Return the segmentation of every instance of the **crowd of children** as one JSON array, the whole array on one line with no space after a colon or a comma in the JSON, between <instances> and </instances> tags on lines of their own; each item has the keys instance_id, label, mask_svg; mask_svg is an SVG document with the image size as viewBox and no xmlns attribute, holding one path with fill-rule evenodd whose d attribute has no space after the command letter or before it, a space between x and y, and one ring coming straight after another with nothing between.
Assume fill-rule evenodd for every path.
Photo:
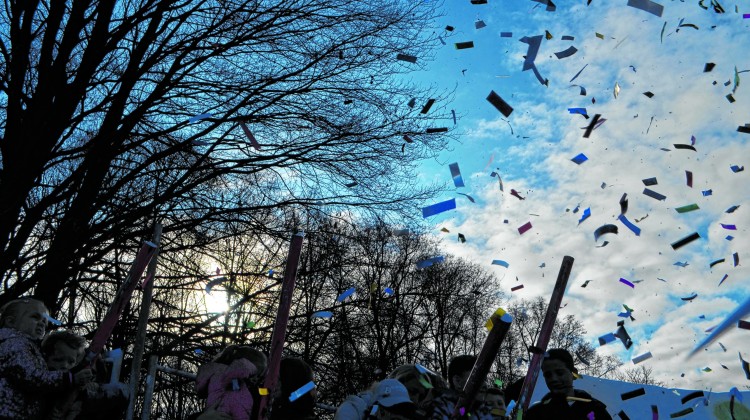
<instances>
[{"instance_id":1,"label":"crowd of children","mask_svg":"<svg viewBox=\"0 0 750 420\"><path fill-rule=\"evenodd\" d=\"M18 299L4 305L0 311L0 419L69 420L100 417L102 413L119 413L128 399L122 391L117 395L105 391L94 379L94 372L88 368L76 369L84 358L86 343L84 338L68 330L53 331L45 337L49 314L43 303L33 299ZM475 356L463 355L452 359L449 365L447 383L437 374L419 365L402 365L367 390L347 398L336 410L335 420L398 419L423 419L446 420L453 418L470 418L480 420L506 420L506 394L496 386L484 386L469 407L456 407L476 360ZM210 362L200 367L196 381L197 396L207 399L206 410L191 417L200 420L230 419L243 420L257 419L261 395L269 395L261 386L269 363L263 353L247 346L231 345ZM553 418L611 420L604 405L585 392L573 388L573 380L577 374L571 354L564 349L552 349L545 353L542 365L542 373L550 392L537 404L524 413L524 419L533 420ZM307 420L315 418L316 395L313 369L301 359L287 358L281 361L278 389L271 391L270 420ZM98 413L85 407L98 399L107 401L105 408ZM506 388L509 399L518 399L519 391L518 383Z\"/></svg>"}]
</instances>

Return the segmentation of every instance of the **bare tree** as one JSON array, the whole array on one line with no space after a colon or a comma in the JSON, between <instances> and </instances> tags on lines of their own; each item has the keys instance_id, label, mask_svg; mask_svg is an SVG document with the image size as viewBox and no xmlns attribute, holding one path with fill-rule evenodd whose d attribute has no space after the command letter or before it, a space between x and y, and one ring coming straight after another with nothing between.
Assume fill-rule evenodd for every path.
<instances>
[{"instance_id":1,"label":"bare tree","mask_svg":"<svg viewBox=\"0 0 750 420\"><path fill-rule=\"evenodd\" d=\"M418 160L439 153L449 138L438 130L447 118L445 95L415 87L400 76L421 66L437 43L420 33L424 24L434 18L436 7L423 7L419 2L338 0L202 0L68 1L10 0L3 3L0 27L0 116L0 273L3 283L0 303L32 291L56 312L63 303L60 293L72 284L90 280L117 282L155 218L164 224L165 252L180 249L180 242L199 247L227 237L226 222L235 222L247 230L279 233L285 227L272 221L285 212L311 206L397 212L431 195L433 187L421 188L407 182ZM427 115L415 105L431 98L438 101Z\"/></svg>"}]
</instances>

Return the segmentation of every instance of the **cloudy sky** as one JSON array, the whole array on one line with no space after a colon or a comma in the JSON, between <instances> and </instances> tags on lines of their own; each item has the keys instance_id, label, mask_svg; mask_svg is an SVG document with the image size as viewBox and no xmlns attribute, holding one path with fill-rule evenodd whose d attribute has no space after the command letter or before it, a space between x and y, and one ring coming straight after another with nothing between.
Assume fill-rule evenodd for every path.
<instances>
[{"instance_id":1,"label":"cloudy sky","mask_svg":"<svg viewBox=\"0 0 750 420\"><path fill-rule=\"evenodd\" d=\"M428 218L436 235L442 235L448 252L474 260L502 277L502 289L515 299L550 295L563 255L576 258L560 315L573 314L586 325L591 342L598 346L598 337L616 330L624 304L635 310L625 325L635 344L627 351L619 341L599 348L601 354L615 354L632 366L631 358L650 351L654 357L642 363L652 367L657 378L674 387L725 391L734 386L745 389L750 383L745 377L737 354L750 361L750 331L735 327L689 360L686 354L750 294L750 237L750 135L736 130L750 121L750 72L741 73L750 68L750 17L750 3L721 0L725 13L702 9L697 1L659 1L665 7L661 17L627 5L628 0L558 1L554 12L531 0L488 0L487 4L474 5L468 0L450 0L440 7L444 16L424 29L445 41L426 70L413 77L456 92L447 106L456 111L460 143L423 167L424 182L439 181L453 187L448 164L458 163L466 186L437 198L435 202L456 198L458 209ZM541 85L532 70L521 71L529 45L520 38L544 35L534 64L549 86ZM485 99L493 90L514 109L507 119ZM627 219L641 229L638 236L618 219L622 194L628 195ZM607 223L618 226L619 234L604 234L595 242L594 230ZM584 131L597 113L607 120L584 139ZM695 231L700 238L676 250L670 245ZM561 60L554 55L572 46L578 51ZM645 187L667 197L660 200L643 194ZM698 209L680 214L674 209L695 203ZM455 42L473 41L474 48L455 49ZM585 108L589 118L568 112L568 108ZM509 268L489 265L496 258L508 262ZM581 153L589 159L579 165L570 160ZM694 150L675 148L675 144L690 145L695 136ZM517 229L529 221L532 228L521 235ZM646 178L656 178L656 185L643 185ZM501 176L504 191L500 190L494 171ZM585 209L590 209L590 217L579 223ZM457 242L458 232L466 236L466 244ZM423 7L438 7L434 1L426 0ZM525 287L512 293L509 289L521 283ZM687 170L692 174L692 187L687 184ZM710 72L705 72L706 63L716 64ZM634 288L620 282L620 278L633 282ZM474 204L458 192L473 196ZM749 169L734 172L732 165ZM514 188L524 200L510 194ZM698 294L691 302L681 299ZM477 20L487 25L477 30Z\"/></svg>"}]
</instances>

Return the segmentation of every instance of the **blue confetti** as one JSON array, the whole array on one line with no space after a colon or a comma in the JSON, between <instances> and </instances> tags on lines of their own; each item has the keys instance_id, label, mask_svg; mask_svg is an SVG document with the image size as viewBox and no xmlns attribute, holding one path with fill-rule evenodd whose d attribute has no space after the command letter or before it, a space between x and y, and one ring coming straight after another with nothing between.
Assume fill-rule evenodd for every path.
<instances>
[{"instance_id":1,"label":"blue confetti","mask_svg":"<svg viewBox=\"0 0 750 420\"><path fill-rule=\"evenodd\" d=\"M342 302L347 298L356 292L356 291L355 287L351 287L345 291L338 296L336 300L338 302Z\"/></svg>"},{"instance_id":2,"label":"blue confetti","mask_svg":"<svg viewBox=\"0 0 750 420\"><path fill-rule=\"evenodd\" d=\"M591 213L590 208L586 208L583 212L581 217L578 222L579 224L586 220L586 219L590 217Z\"/></svg>"},{"instance_id":3,"label":"blue confetti","mask_svg":"<svg viewBox=\"0 0 750 420\"><path fill-rule=\"evenodd\" d=\"M445 257L443 256L437 256L435 257L430 258L417 262L417 264L416 264L418 268L426 268L433 265L434 264L439 263L444 261Z\"/></svg>"},{"instance_id":4,"label":"blue confetti","mask_svg":"<svg viewBox=\"0 0 750 420\"><path fill-rule=\"evenodd\" d=\"M641 230L641 229L628 220L625 216L621 214L618 218L621 222L633 232L636 236L640 236Z\"/></svg>"},{"instance_id":5,"label":"blue confetti","mask_svg":"<svg viewBox=\"0 0 750 420\"><path fill-rule=\"evenodd\" d=\"M706 190L702 191L702 195L705 196L711 196L712 194L712 190L710 189L708 190Z\"/></svg>"},{"instance_id":6,"label":"blue confetti","mask_svg":"<svg viewBox=\"0 0 750 420\"><path fill-rule=\"evenodd\" d=\"M574 162L579 165L588 160L588 158L582 153L578 154L578 155L571 159Z\"/></svg>"},{"instance_id":7,"label":"blue confetti","mask_svg":"<svg viewBox=\"0 0 750 420\"><path fill-rule=\"evenodd\" d=\"M322 318L331 318L333 315L333 313L329 311L317 311L319 312L314 312L312 315L313 318L317 317Z\"/></svg>"},{"instance_id":8,"label":"blue confetti","mask_svg":"<svg viewBox=\"0 0 750 420\"><path fill-rule=\"evenodd\" d=\"M309 392L313 389L314 389L316 385L312 380L295 391L290 394L289 399L291 403Z\"/></svg>"},{"instance_id":9,"label":"blue confetti","mask_svg":"<svg viewBox=\"0 0 750 420\"><path fill-rule=\"evenodd\" d=\"M503 260L493 260L492 263L492 265L499 265L504 267L507 268L509 267L509 263Z\"/></svg>"},{"instance_id":10,"label":"blue confetti","mask_svg":"<svg viewBox=\"0 0 750 420\"><path fill-rule=\"evenodd\" d=\"M426 218L446 211L451 210L456 208L456 204L455 199L451 199L438 203L422 208L423 218Z\"/></svg>"}]
</instances>

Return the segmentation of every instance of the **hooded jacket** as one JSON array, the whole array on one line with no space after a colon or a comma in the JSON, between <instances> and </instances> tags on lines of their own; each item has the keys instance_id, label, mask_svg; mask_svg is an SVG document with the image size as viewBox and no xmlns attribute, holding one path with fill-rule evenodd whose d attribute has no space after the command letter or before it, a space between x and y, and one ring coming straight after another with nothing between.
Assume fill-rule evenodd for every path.
<instances>
[{"instance_id":1,"label":"hooded jacket","mask_svg":"<svg viewBox=\"0 0 750 420\"><path fill-rule=\"evenodd\" d=\"M255 364L244 358L233 360L229 365L213 362L209 362L199 368L196 381L196 389L200 397L207 397L207 406L217 407L218 411L231 415L234 420L249 420L252 414L253 404L253 396L246 383L246 379L257 374L258 370Z\"/></svg>"},{"instance_id":2,"label":"hooded jacket","mask_svg":"<svg viewBox=\"0 0 750 420\"><path fill-rule=\"evenodd\" d=\"M11 328L0 328L0 402L0 419L26 419L33 420L42 418L46 407L46 401L51 400L65 390L73 387L73 377L69 371L49 371L39 345L26 334Z\"/></svg>"}]
</instances>

